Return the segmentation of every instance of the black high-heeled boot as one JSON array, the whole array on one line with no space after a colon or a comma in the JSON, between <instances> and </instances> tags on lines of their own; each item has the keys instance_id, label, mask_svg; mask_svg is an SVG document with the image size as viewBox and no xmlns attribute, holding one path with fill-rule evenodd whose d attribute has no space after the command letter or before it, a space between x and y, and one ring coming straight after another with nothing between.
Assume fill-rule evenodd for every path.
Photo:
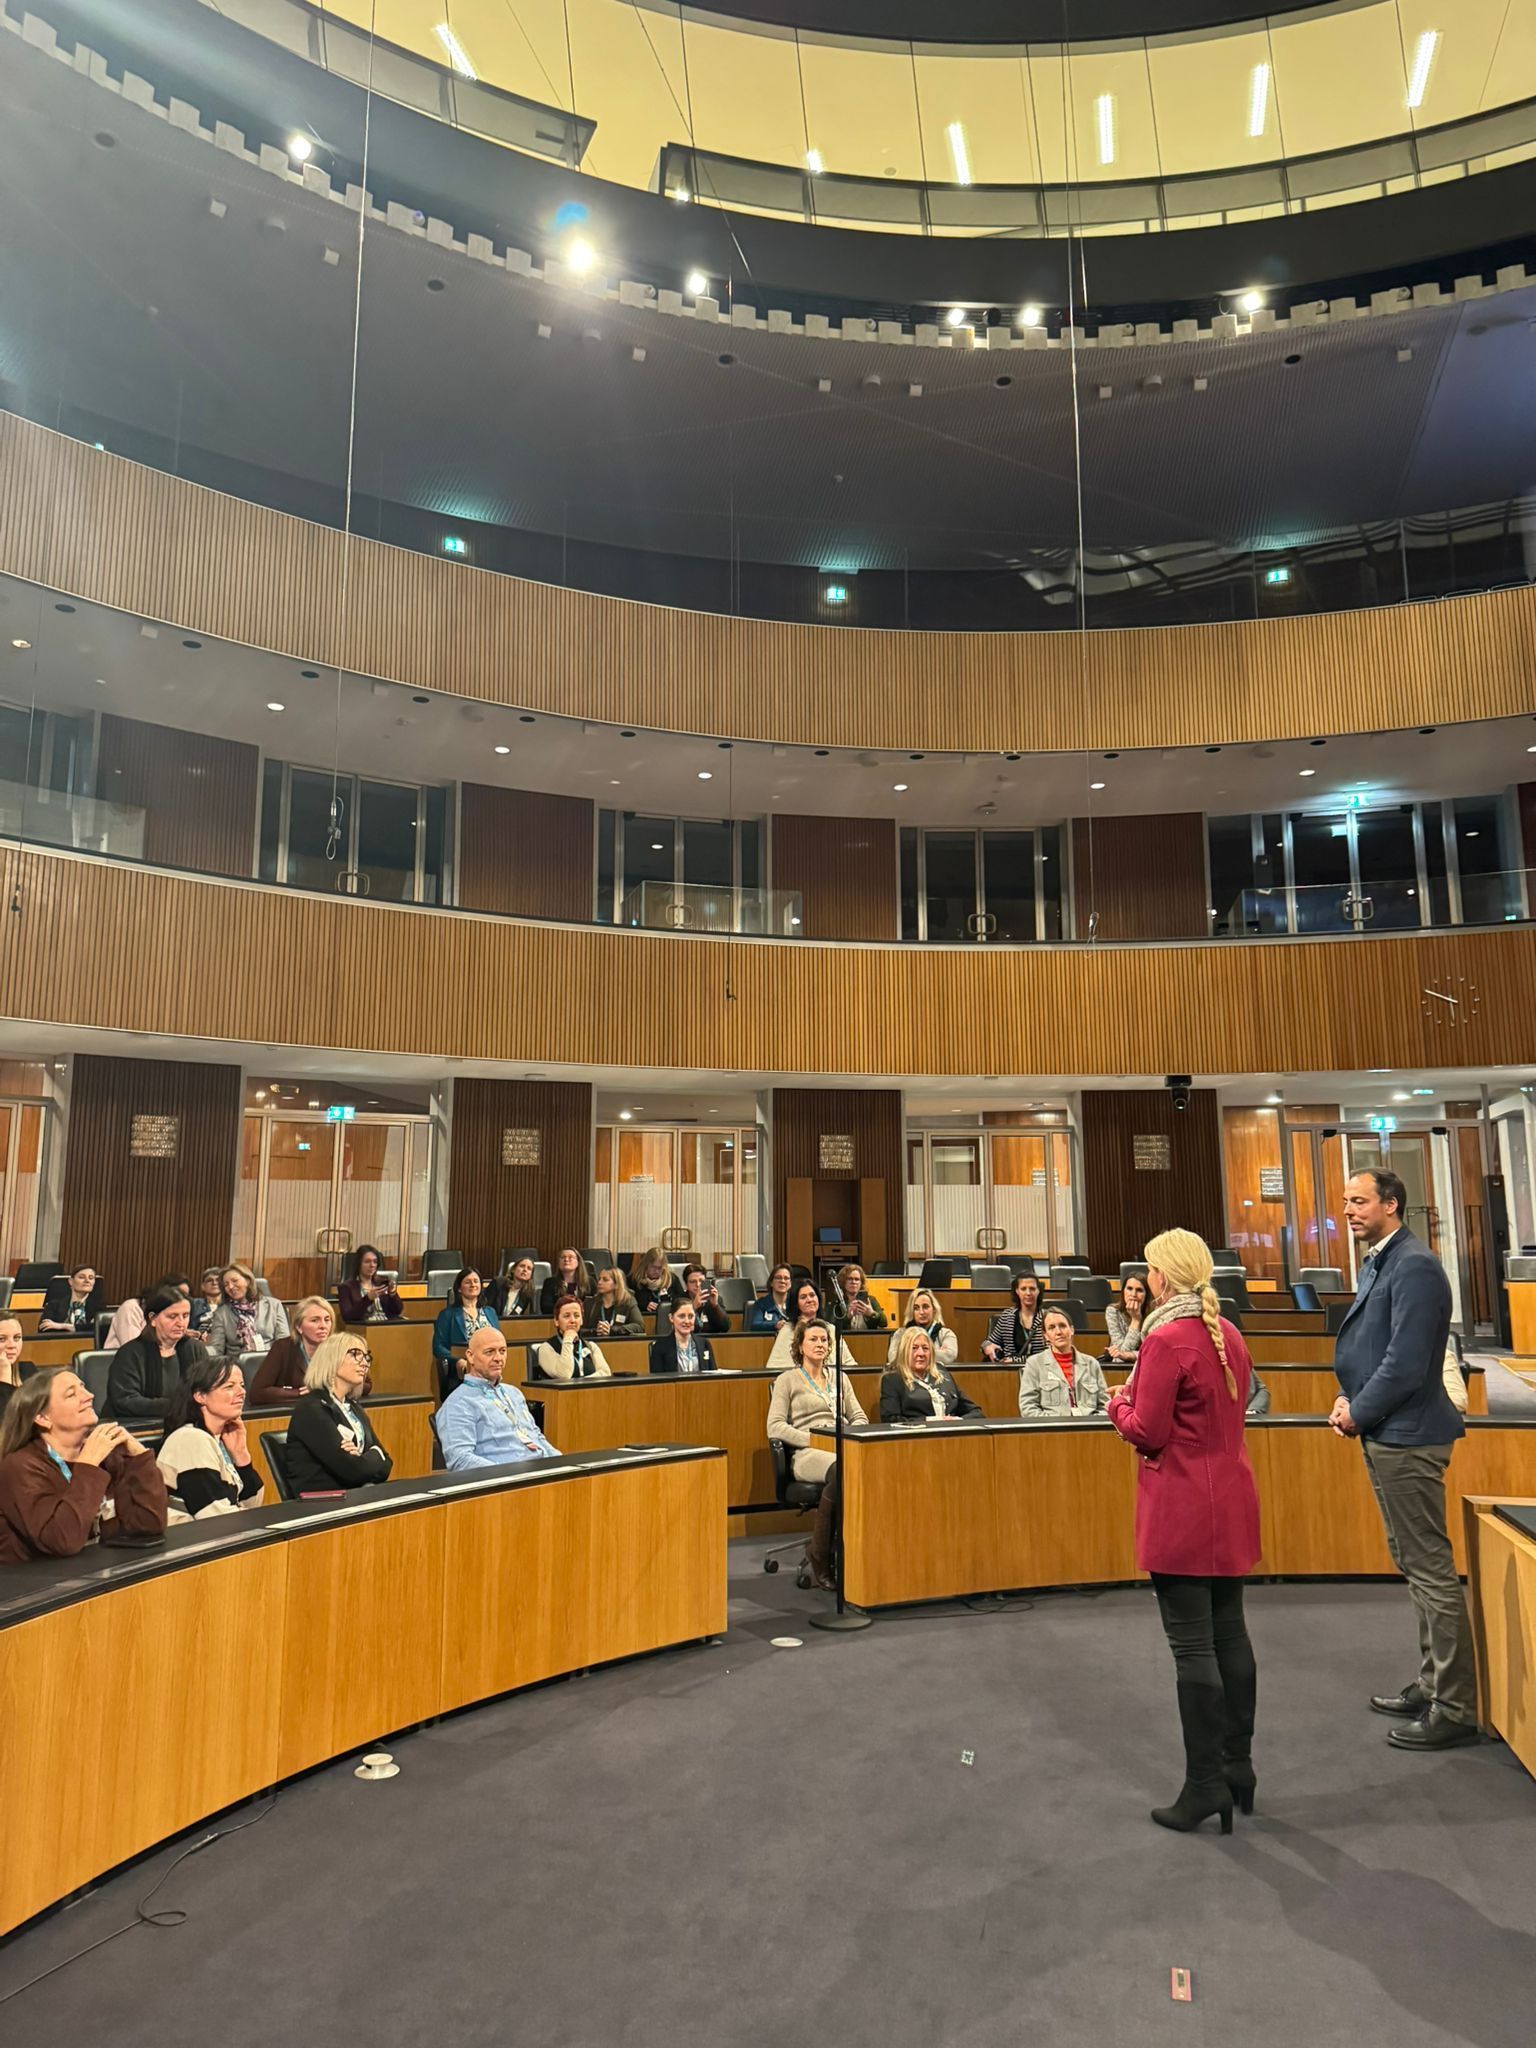
<instances>
[{"instance_id":1,"label":"black high-heeled boot","mask_svg":"<svg viewBox=\"0 0 1536 2048\"><path fill-rule=\"evenodd\" d=\"M1222 1748L1222 1771L1241 1812L1246 1816L1253 1813L1257 1778L1250 1759L1256 1714L1256 1667L1250 1641L1244 1631L1238 1638L1218 1642L1216 1648L1223 1689L1225 1712L1225 1730Z\"/></svg>"},{"instance_id":2,"label":"black high-heeled boot","mask_svg":"<svg viewBox=\"0 0 1536 2048\"><path fill-rule=\"evenodd\" d=\"M1251 1816L1254 1810L1256 1787L1256 1776L1251 1761L1246 1757L1225 1757L1222 1766L1223 1774L1238 1809L1245 1816Z\"/></svg>"},{"instance_id":3,"label":"black high-heeled boot","mask_svg":"<svg viewBox=\"0 0 1536 2048\"><path fill-rule=\"evenodd\" d=\"M1177 1690L1186 1757L1185 1782L1174 1804L1151 1810L1151 1819L1160 1826L1178 1831L1191 1831L1212 1815L1219 1816L1223 1835L1233 1832L1233 1794L1223 1773L1221 1758L1226 1722L1225 1698L1219 1686L1179 1680Z\"/></svg>"}]
</instances>

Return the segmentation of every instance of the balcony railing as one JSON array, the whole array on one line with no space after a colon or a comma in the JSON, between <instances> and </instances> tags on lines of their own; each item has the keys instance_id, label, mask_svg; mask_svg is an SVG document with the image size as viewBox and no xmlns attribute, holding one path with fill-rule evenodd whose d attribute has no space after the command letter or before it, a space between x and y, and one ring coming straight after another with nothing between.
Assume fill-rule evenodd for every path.
<instances>
[{"instance_id":1,"label":"balcony railing","mask_svg":"<svg viewBox=\"0 0 1536 2048\"><path fill-rule=\"evenodd\" d=\"M648 881L631 888L621 901L621 922L627 926L659 930L791 937L799 935L802 924L802 900L799 893L748 888Z\"/></svg>"},{"instance_id":2,"label":"balcony railing","mask_svg":"<svg viewBox=\"0 0 1536 2048\"><path fill-rule=\"evenodd\" d=\"M146 813L143 809L0 780L0 837L137 861L144 859Z\"/></svg>"},{"instance_id":3,"label":"balcony railing","mask_svg":"<svg viewBox=\"0 0 1536 2048\"><path fill-rule=\"evenodd\" d=\"M1433 877L1423 884L1407 878L1246 889L1214 923L1215 936L1248 937L1342 934L1429 929L1522 922L1531 916L1536 897L1536 868L1514 868L1484 873Z\"/></svg>"}]
</instances>

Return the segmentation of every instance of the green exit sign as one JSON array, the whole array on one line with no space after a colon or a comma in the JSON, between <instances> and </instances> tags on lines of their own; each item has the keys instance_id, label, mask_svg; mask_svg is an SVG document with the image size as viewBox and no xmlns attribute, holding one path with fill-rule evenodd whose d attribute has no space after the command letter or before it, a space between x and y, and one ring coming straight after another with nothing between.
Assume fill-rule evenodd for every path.
<instances>
[{"instance_id":1,"label":"green exit sign","mask_svg":"<svg viewBox=\"0 0 1536 2048\"><path fill-rule=\"evenodd\" d=\"M326 1112L327 1121L338 1123L349 1122L355 1119L356 1111L354 1105L333 1104L328 1106Z\"/></svg>"}]
</instances>

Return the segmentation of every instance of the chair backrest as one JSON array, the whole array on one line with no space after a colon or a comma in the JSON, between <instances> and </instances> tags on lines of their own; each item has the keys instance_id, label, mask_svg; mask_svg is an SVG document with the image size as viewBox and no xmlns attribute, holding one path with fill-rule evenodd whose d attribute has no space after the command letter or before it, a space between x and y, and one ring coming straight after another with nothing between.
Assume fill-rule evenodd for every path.
<instances>
[{"instance_id":1,"label":"chair backrest","mask_svg":"<svg viewBox=\"0 0 1536 2048\"><path fill-rule=\"evenodd\" d=\"M1313 1267L1301 1269L1298 1276L1301 1281L1308 1284L1320 1292L1340 1292L1345 1289L1342 1269Z\"/></svg>"},{"instance_id":2,"label":"chair backrest","mask_svg":"<svg viewBox=\"0 0 1536 2048\"><path fill-rule=\"evenodd\" d=\"M1091 1271L1090 1262L1086 1257L1078 1255L1061 1255L1055 1263L1063 1266L1077 1269L1086 1272Z\"/></svg>"},{"instance_id":3,"label":"chair backrest","mask_svg":"<svg viewBox=\"0 0 1536 2048\"><path fill-rule=\"evenodd\" d=\"M1049 1291L1067 1293L1073 1279L1079 1276L1080 1270L1076 1265L1070 1266L1054 1263L1049 1267Z\"/></svg>"},{"instance_id":4,"label":"chair backrest","mask_svg":"<svg viewBox=\"0 0 1536 2048\"><path fill-rule=\"evenodd\" d=\"M422 1263L422 1278L429 1280L431 1275L446 1268L455 1274L465 1266L465 1260L461 1250L449 1248L429 1248L424 1253Z\"/></svg>"},{"instance_id":5,"label":"chair backrest","mask_svg":"<svg viewBox=\"0 0 1536 2048\"><path fill-rule=\"evenodd\" d=\"M919 1277L921 1286L926 1289L946 1289L951 1286L954 1273L953 1261L945 1259L929 1259L923 1263Z\"/></svg>"},{"instance_id":6,"label":"chair backrest","mask_svg":"<svg viewBox=\"0 0 1536 2048\"><path fill-rule=\"evenodd\" d=\"M428 1269L425 1274L425 1285L428 1297L447 1299L460 1267L445 1267Z\"/></svg>"},{"instance_id":7,"label":"chair backrest","mask_svg":"<svg viewBox=\"0 0 1536 2048\"><path fill-rule=\"evenodd\" d=\"M1073 1302L1084 1311L1092 1312L1106 1309L1115 1291L1108 1277L1074 1273L1068 1282L1068 1292Z\"/></svg>"},{"instance_id":8,"label":"chair backrest","mask_svg":"<svg viewBox=\"0 0 1536 2048\"><path fill-rule=\"evenodd\" d=\"M870 1270L872 1277L900 1277L905 1275L906 1268L903 1262L883 1260L874 1262Z\"/></svg>"},{"instance_id":9,"label":"chair backrest","mask_svg":"<svg viewBox=\"0 0 1536 2048\"><path fill-rule=\"evenodd\" d=\"M1299 1311L1311 1313L1317 1311L1320 1307L1316 1288L1310 1283L1298 1281L1291 1286L1291 1294L1294 1307Z\"/></svg>"},{"instance_id":10,"label":"chair backrest","mask_svg":"<svg viewBox=\"0 0 1536 2048\"><path fill-rule=\"evenodd\" d=\"M531 1380L544 1380L549 1377L538 1362L539 1341L531 1341L524 1346L527 1363L527 1377Z\"/></svg>"},{"instance_id":11,"label":"chair backrest","mask_svg":"<svg viewBox=\"0 0 1536 2048\"><path fill-rule=\"evenodd\" d=\"M552 1263L547 1261L535 1261L532 1277L532 1285L540 1289L552 1274Z\"/></svg>"},{"instance_id":12,"label":"chair backrest","mask_svg":"<svg viewBox=\"0 0 1536 2048\"><path fill-rule=\"evenodd\" d=\"M286 1459L288 1435L287 1430L267 1430L261 1436L262 1450L279 1500L290 1501L298 1496L292 1481Z\"/></svg>"},{"instance_id":13,"label":"chair backrest","mask_svg":"<svg viewBox=\"0 0 1536 2048\"><path fill-rule=\"evenodd\" d=\"M579 1248L581 1258L591 1272L595 1283L597 1273L606 1268L613 1268L616 1262L611 1248L599 1246Z\"/></svg>"},{"instance_id":14,"label":"chair backrest","mask_svg":"<svg viewBox=\"0 0 1536 2048\"><path fill-rule=\"evenodd\" d=\"M969 1255L951 1255L949 1262L953 1275L960 1277L970 1277L972 1270L972 1261Z\"/></svg>"},{"instance_id":15,"label":"chair backrest","mask_svg":"<svg viewBox=\"0 0 1536 2048\"><path fill-rule=\"evenodd\" d=\"M72 1354L71 1367L86 1385L95 1403L99 1405L106 1398L109 1372L114 1353L98 1350L82 1350Z\"/></svg>"},{"instance_id":16,"label":"chair backrest","mask_svg":"<svg viewBox=\"0 0 1536 2048\"><path fill-rule=\"evenodd\" d=\"M537 1264L539 1257L537 1246L519 1245L521 1246L503 1246L498 1250L496 1272L504 1275L516 1261L526 1257Z\"/></svg>"},{"instance_id":17,"label":"chair backrest","mask_svg":"<svg viewBox=\"0 0 1536 2048\"><path fill-rule=\"evenodd\" d=\"M105 1338L114 1319L114 1311L102 1310L94 1317L94 1334L95 1344L98 1349L103 1347Z\"/></svg>"},{"instance_id":18,"label":"chair backrest","mask_svg":"<svg viewBox=\"0 0 1536 2048\"><path fill-rule=\"evenodd\" d=\"M791 1504L788 1497L788 1488L793 1475L791 1446L779 1440L770 1438L770 1450L776 1500L780 1508L788 1508Z\"/></svg>"},{"instance_id":19,"label":"chair backrest","mask_svg":"<svg viewBox=\"0 0 1536 2048\"><path fill-rule=\"evenodd\" d=\"M23 1292L45 1289L55 1277L68 1277L61 1273L57 1260L44 1260L19 1263L14 1278L16 1291Z\"/></svg>"},{"instance_id":20,"label":"chair backrest","mask_svg":"<svg viewBox=\"0 0 1536 2048\"><path fill-rule=\"evenodd\" d=\"M258 1297L271 1298L272 1290L269 1281L263 1276L255 1276L255 1286Z\"/></svg>"},{"instance_id":21,"label":"chair backrest","mask_svg":"<svg viewBox=\"0 0 1536 2048\"><path fill-rule=\"evenodd\" d=\"M1148 1273L1148 1267L1145 1261L1136 1261L1122 1261L1119 1267L1119 1278L1122 1284L1130 1277L1137 1277L1145 1281Z\"/></svg>"},{"instance_id":22,"label":"chair backrest","mask_svg":"<svg viewBox=\"0 0 1536 2048\"><path fill-rule=\"evenodd\" d=\"M769 1273L768 1261L763 1254L748 1253L738 1255L735 1262L740 1275L747 1279L756 1294L761 1294L767 1290Z\"/></svg>"},{"instance_id":23,"label":"chair backrest","mask_svg":"<svg viewBox=\"0 0 1536 2048\"><path fill-rule=\"evenodd\" d=\"M1221 1316L1241 1332L1243 1328L1243 1307L1233 1295L1218 1292Z\"/></svg>"},{"instance_id":24,"label":"chair backrest","mask_svg":"<svg viewBox=\"0 0 1536 2048\"><path fill-rule=\"evenodd\" d=\"M725 1276L717 1280L716 1287L721 1307L729 1313L742 1315L750 1304L752 1297L751 1283L745 1276Z\"/></svg>"},{"instance_id":25,"label":"chair backrest","mask_svg":"<svg viewBox=\"0 0 1536 2048\"><path fill-rule=\"evenodd\" d=\"M1006 1264L974 1264L971 1270L972 1287L976 1290L996 1290L1007 1291L1011 1284L1013 1274Z\"/></svg>"},{"instance_id":26,"label":"chair backrest","mask_svg":"<svg viewBox=\"0 0 1536 2048\"><path fill-rule=\"evenodd\" d=\"M1346 1302L1332 1302L1324 1305L1325 1319L1325 1332L1329 1335L1337 1335L1352 1305Z\"/></svg>"},{"instance_id":27,"label":"chair backrest","mask_svg":"<svg viewBox=\"0 0 1536 2048\"><path fill-rule=\"evenodd\" d=\"M242 1352L237 1359L248 1391L254 1373L264 1362L266 1354L258 1352Z\"/></svg>"},{"instance_id":28,"label":"chair backrest","mask_svg":"<svg viewBox=\"0 0 1536 2048\"><path fill-rule=\"evenodd\" d=\"M9 1304L14 1285L14 1280L12 1276L0 1276L0 1310L4 1310Z\"/></svg>"},{"instance_id":29,"label":"chair backrest","mask_svg":"<svg viewBox=\"0 0 1536 2048\"><path fill-rule=\"evenodd\" d=\"M1010 1274L1010 1282L1023 1274L1035 1275L1036 1271L1036 1263L1033 1255L1004 1255L1002 1263L1006 1265Z\"/></svg>"}]
</instances>

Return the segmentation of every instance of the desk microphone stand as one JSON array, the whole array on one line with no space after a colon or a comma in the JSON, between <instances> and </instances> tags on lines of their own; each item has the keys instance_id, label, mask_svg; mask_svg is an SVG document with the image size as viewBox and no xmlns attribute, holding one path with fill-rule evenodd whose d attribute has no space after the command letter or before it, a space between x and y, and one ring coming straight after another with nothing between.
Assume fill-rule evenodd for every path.
<instances>
[{"instance_id":1,"label":"desk microphone stand","mask_svg":"<svg viewBox=\"0 0 1536 2048\"><path fill-rule=\"evenodd\" d=\"M844 1436L842 1342L841 1331L833 1326L833 1350L835 1405L834 1417L836 1468L838 1483L834 1532L834 1568L836 1603L833 1611L814 1614L810 1617L810 1626L833 1632L851 1632L871 1626L873 1616L866 1611L848 1605L846 1601L843 1533L845 1469L843 1461Z\"/></svg>"}]
</instances>

